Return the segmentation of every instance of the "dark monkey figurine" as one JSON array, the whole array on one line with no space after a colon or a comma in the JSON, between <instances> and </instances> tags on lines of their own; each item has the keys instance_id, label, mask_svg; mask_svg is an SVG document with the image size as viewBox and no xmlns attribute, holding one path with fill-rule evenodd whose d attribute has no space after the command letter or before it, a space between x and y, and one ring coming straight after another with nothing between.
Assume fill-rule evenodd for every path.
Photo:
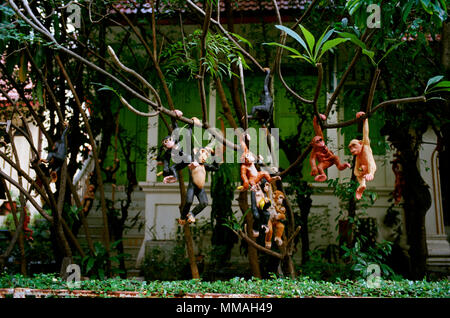
<instances>
[{"instance_id":1,"label":"dark monkey figurine","mask_svg":"<svg viewBox=\"0 0 450 318\"><path fill-rule=\"evenodd\" d=\"M55 142L52 148L52 151L48 153L47 159L40 159L40 163L45 162L43 163L48 163L48 168L52 183L57 181L59 171L63 164L67 154L67 148L65 140L65 137L69 127L67 122L65 122L64 125L65 128L61 136L60 140Z\"/></svg>"},{"instance_id":2,"label":"dark monkey figurine","mask_svg":"<svg viewBox=\"0 0 450 318\"><path fill-rule=\"evenodd\" d=\"M269 182L264 179L259 183L255 187L255 191L251 191L251 208L253 216L253 236L257 238L263 229L266 235L269 231L270 212L268 209L273 205L268 195L270 186Z\"/></svg>"},{"instance_id":3,"label":"dark monkey figurine","mask_svg":"<svg viewBox=\"0 0 450 318\"><path fill-rule=\"evenodd\" d=\"M265 68L266 73L266 77L265 79L263 92L260 99L261 105L253 106L251 112L247 119L259 120L266 126L271 123L273 112L273 100L270 94L269 86L270 74L270 68Z\"/></svg>"},{"instance_id":4,"label":"dark monkey figurine","mask_svg":"<svg viewBox=\"0 0 450 318\"><path fill-rule=\"evenodd\" d=\"M157 174L158 176L162 174L164 176L163 183L175 183L178 179L177 172L187 166L191 161L190 156L183 151L183 149L179 143L179 136L177 130L178 126L175 120L173 124L172 130L177 132L165 137L162 142L162 147L165 149L159 152L162 153L157 159L162 159L163 165L163 171ZM181 117L183 113L179 110L175 110L178 117ZM190 126L188 130L189 134L187 137L188 139L192 135L191 128ZM171 161L174 163L171 166Z\"/></svg>"}]
</instances>

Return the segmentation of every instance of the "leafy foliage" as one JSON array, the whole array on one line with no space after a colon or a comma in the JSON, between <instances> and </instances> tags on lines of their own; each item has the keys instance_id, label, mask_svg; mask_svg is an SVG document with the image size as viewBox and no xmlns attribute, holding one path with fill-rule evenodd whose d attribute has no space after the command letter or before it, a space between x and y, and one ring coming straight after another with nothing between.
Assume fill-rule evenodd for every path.
<instances>
[{"instance_id":1,"label":"leafy foliage","mask_svg":"<svg viewBox=\"0 0 450 318\"><path fill-rule=\"evenodd\" d=\"M129 254L122 254L112 255L108 256L105 247L99 242L94 242L94 255L87 255L79 260L81 267L82 273L85 273L92 278L105 279L105 275L107 266L107 262L113 262L119 264L120 262L120 258L124 258L129 257ZM111 270L113 274L120 274L124 272L120 269L116 268L112 268ZM111 243L110 247L113 249L117 247L121 240L118 240ZM78 257L74 257L74 259L80 258L79 255Z\"/></svg>"},{"instance_id":2,"label":"leafy foliage","mask_svg":"<svg viewBox=\"0 0 450 318\"><path fill-rule=\"evenodd\" d=\"M297 33L291 29L281 25L276 25L276 27L287 34L298 42L305 50L307 54L302 54L297 50L291 47L284 45L275 42L265 43L267 45L271 45L278 46L287 50L294 54L289 57L293 58L297 58L302 59L313 65L319 63L322 57L326 52L331 50L340 44L349 40L345 38L337 38L329 40L335 30L326 30L316 42L316 40L310 31L300 24L299 26L302 32L304 39Z\"/></svg>"},{"instance_id":3,"label":"leafy foliage","mask_svg":"<svg viewBox=\"0 0 450 318\"><path fill-rule=\"evenodd\" d=\"M188 73L190 78L194 78L198 75L200 64L204 65L207 73L214 77L222 78L224 76L231 78L231 76L238 76L232 70L231 65L241 61L244 68L249 68L241 52L237 50L236 46L225 36L208 32L206 38L206 49L205 56L200 58L200 50L202 30L197 29L186 37L183 41L178 41L168 46L161 54L161 58L164 59L163 69L168 80L175 80L181 74ZM245 43L250 44L248 41L239 35L238 40Z\"/></svg>"},{"instance_id":4,"label":"leafy foliage","mask_svg":"<svg viewBox=\"0 0 450 318\"><path fill-rule=\"evenodd\" d=\"M218 281L210 282L198 280L166 281L140 281L129 279L112 278L104 280L88 280L80 282L80 289L96 291L103 293L110 291L136 291L141 293L142 297L179 297L186 294L197 293L201 294L210 293L235 294L254 294L262 296L287 297L307 297L326 296L349 297L369 297L406 298L410 297L419 298L447 298L450 293L450 283L446 280L433 282L424 280L417 281L405 280L381 280L379 288L370 288L365 280L338 280L333 283L313 280L308 277L301 277L297 279L283 278L277 278L273 275L272 279L247 279L236 277L226 281ZM46 289L67 289L67 283L63 281L54 274L42 274L31 277L25 277L19 274L15 275L1 274L0 279L0 288L11 288L22 287Z\"/></svg>"},{"instance_id":5,"label":"leafy foliage","mask_svg":"<svg viewBox=\"0 0 450 318\"><path fill-rule=\"evenodd\" d=\"M147 252L141 268L141 273L146 280L173 280L186 279L190 274L188 267L189 266L183 241L178 241L176 245L171 249L166 250L159 247L152 248Z\"/></svg>"}]
</instances>

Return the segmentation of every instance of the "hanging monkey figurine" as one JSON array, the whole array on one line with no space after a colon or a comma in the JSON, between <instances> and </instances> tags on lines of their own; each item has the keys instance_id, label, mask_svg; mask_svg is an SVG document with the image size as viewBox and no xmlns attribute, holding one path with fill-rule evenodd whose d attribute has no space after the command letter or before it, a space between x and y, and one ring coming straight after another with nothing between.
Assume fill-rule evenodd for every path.
<instances>
[{"instance_id":1,"label":"hanging monkey figurine","mask_svg":"<svg viewBox=\"0 0 450 318\"><path fill-rule=\"evenodd\" d=\"M46 159L40 159L38 163L47 163L48 167L47 168L51 178L51 182L56 182L57 180L59 171L63 164L67 154L67 149L65 139L67 132L69 127L68 122L64 122L63 127L64 125L64 130L59 141L56 141L53 146L51 152L49 152Z\"/></svg>"},{"instance_id":2,"label":"hanging monkey figurine","mask_svg":"<svg viewBox=\"0 0 450 318\"><path fill-rule=\"evenodd\" d=\"M270 76L270 68L264 68L266 74L263 91L260 98L261 105L253 106L250 114L247 119L256 120L260 120L266 127L271 122L273 115L273 100L270 94L269 86Z\"/></svg>"},{"instance_id":3,"label":"hanging monkey figurine","mask_svg":"<svg viewBox=\"0 0 450 318\"><path fill-rule=\"evenodd\" d=\"M157 176L162 175L164 176L163 183L174 183L178 181L178 176L177 172L187 166L191 161L190 156L183 151L183 149L179 143L179 135L173 133L165 137L162 141L162 145L163 151L162 155L157 158L162 159L163 163L163 171L157 174ZM175 110L176 117L181 117L183 114L180 110ZM178 128L176 121L174 121L172 129L175 130ZM190 138L191 128L189 128L188 131L189 133L188 138ZM170 164L172 159L173 163L172 165Z\"/></svg>"},{"instance_id":4,"label":"hanging monkey figurine","mask_svg":"<svg viewBox=\"0 0 450 318\"><path fill-rule=\"evenodd\" d=\"M206 177L206 171L216 171L220 168L217 163L210 164L206 163L207 160L214 151L210 147L193 148L193 161L188 165L189 171L189 183L187 188L185 202L181 213L181 217L178 221L179 225L184 225L186 222L191 223L195 223L195 217L208 206L208 200L206 192L204 188ZM195 195L199 202L195 208L190 211L193 201Z\"/></svg>"},{"instance_id":5,"label":"hanging monkey figurine","mask_svg":"<svg viewBox=\"0 0 450 318\"><path fill-rule=\"evenodd\" d=\"M255 164L258 161L254 154L250 152L244 139L250 140L250 136L247 134L242 134L240 138L240 142L241 148L243 152L241 156L241 164L240 173L243 184L237 188L241 191L245 191L249 189L249 188L253 191L255 191L255 186L264 178L269 184L273 180L281 180L281 177L277 176L271 177L267 171L257 171Z\"/></svg>"},{"instance_id":6,"label":"hanging monkey figurine","mask_svg":"<svg viewBox=\"0 0 450 318\"><path fill-rule=\"evenodd\" d=\"M366 181L372 181L377 168L375 162L370 144L369 133L369 125L367 117L363 123L363 139L359 140L355 139L351 140L348 147L352 155L356 157L354 171L354 173L358 181L359 185L356 191L355 198L358 200L360 200L366 188ZM366 114L363 112L359 112L356 114L356 118L360 118Z\"/></svg>"},{"instance_id":7,"label":"hanging monkey figurine","mask_svg":"<svg viewBox=\"0 0 450 318\"><path fill-rule=\"evenodd\" d=\"M268 224L269 231L266 233L265 242L265 247L270 249L272 242L272 236L275 231L275 235L274 240L277 245L280 246L283 244L282 236L284 232L285 225L281 222L286 219L286 209L284 206L285 195L282 191L276 190L273 195L274 207L275 213L271 214Z\"/></svg>"},{"instance_id":8,"label":"hanging monkey figurine","mask_svg":"<svg viewBox=\"0 0 450 318\"><path fill-rule=\"evenodd\" d=\"M271 200L267 194L269 193L270 185L264 178L261 182L255 185L255 190L251 192L251 209L253 217L253 236L258 238L262 229L266 235L269 231L269 223L271 212L270 214L269 208L271 208L272 204Z\"/></svg>"},{"instance_id":9,"label":"hanging monkey figurine","mask_svg":"<svg viewBox=\"0 0 450 318\"><path fill-rule=\"evenodd\" d=\"M322 182L327 180L327 176L324 171L330 167L330 166L335 165L339 170L343 170L352 166L348 163L341 163L339 157L332 152L325 144L322 130L317 120L316 115L313 120L313 123L315 134L311 142L312 149L310 155L311 175L315 177L315 181ZM326 115L320 114L321 120L326 120ZM316 159L319 162L316 165Z\"/></svg>"}]
</instances>

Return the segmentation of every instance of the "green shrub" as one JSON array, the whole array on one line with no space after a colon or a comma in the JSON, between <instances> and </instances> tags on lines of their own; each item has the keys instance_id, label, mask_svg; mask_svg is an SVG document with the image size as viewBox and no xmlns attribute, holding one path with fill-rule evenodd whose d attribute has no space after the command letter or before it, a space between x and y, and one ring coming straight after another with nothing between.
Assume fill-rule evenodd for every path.
<instances>
[{"instance_id":1,"label":"green shrub","mask_svg":"<svg viewBox=\"0 0 450 318\"><path fill-rule=\"evenodd\" d=\"M183 242L179 241L172 249L166 250L159 247L154 247L147 252L141 267L141 276L142 274L147 281L155 280L168 280L187 279L190 275L189 263L186 254L185 248Z\"/></svg>"}]
</instances>

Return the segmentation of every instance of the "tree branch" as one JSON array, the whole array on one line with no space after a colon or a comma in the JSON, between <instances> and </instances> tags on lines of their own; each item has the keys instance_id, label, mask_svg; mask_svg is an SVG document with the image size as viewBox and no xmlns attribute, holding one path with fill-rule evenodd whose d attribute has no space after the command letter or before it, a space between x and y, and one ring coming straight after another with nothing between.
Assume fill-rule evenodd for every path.
<instances>
[{"instance_id":1,"label":"tree branch","mask_svg":"<svg viewBox=\"0 0 450 318\"><path fill-rule=\"evenodd\" d=\"M313 101L314 110L315 114L320 121L320 119L318 107L318 100L320 95L320 91L322 86L323 76L323 70L322 65L321 63L317 63L316 66L318 69L318 79L317 81L315 93Z\"/></svg>"},{"instance_id":2,"label":"tree branch","mask_svg":"<svg viewBox=\"0 0 450 318\"><path fill-rule=\"evenodd\" d=\"M389 105L398 104L425 102L427 101L425 96L419 96L417 97L412 97L396 99L385 101L381 103L380 103L364 115L357 119L355 118L344 122L332 124L324 124L324 128L326 129L335 128L340 128L344 127L349 126L370 117L379 109Z\"/></svg>"}]
</instances>

